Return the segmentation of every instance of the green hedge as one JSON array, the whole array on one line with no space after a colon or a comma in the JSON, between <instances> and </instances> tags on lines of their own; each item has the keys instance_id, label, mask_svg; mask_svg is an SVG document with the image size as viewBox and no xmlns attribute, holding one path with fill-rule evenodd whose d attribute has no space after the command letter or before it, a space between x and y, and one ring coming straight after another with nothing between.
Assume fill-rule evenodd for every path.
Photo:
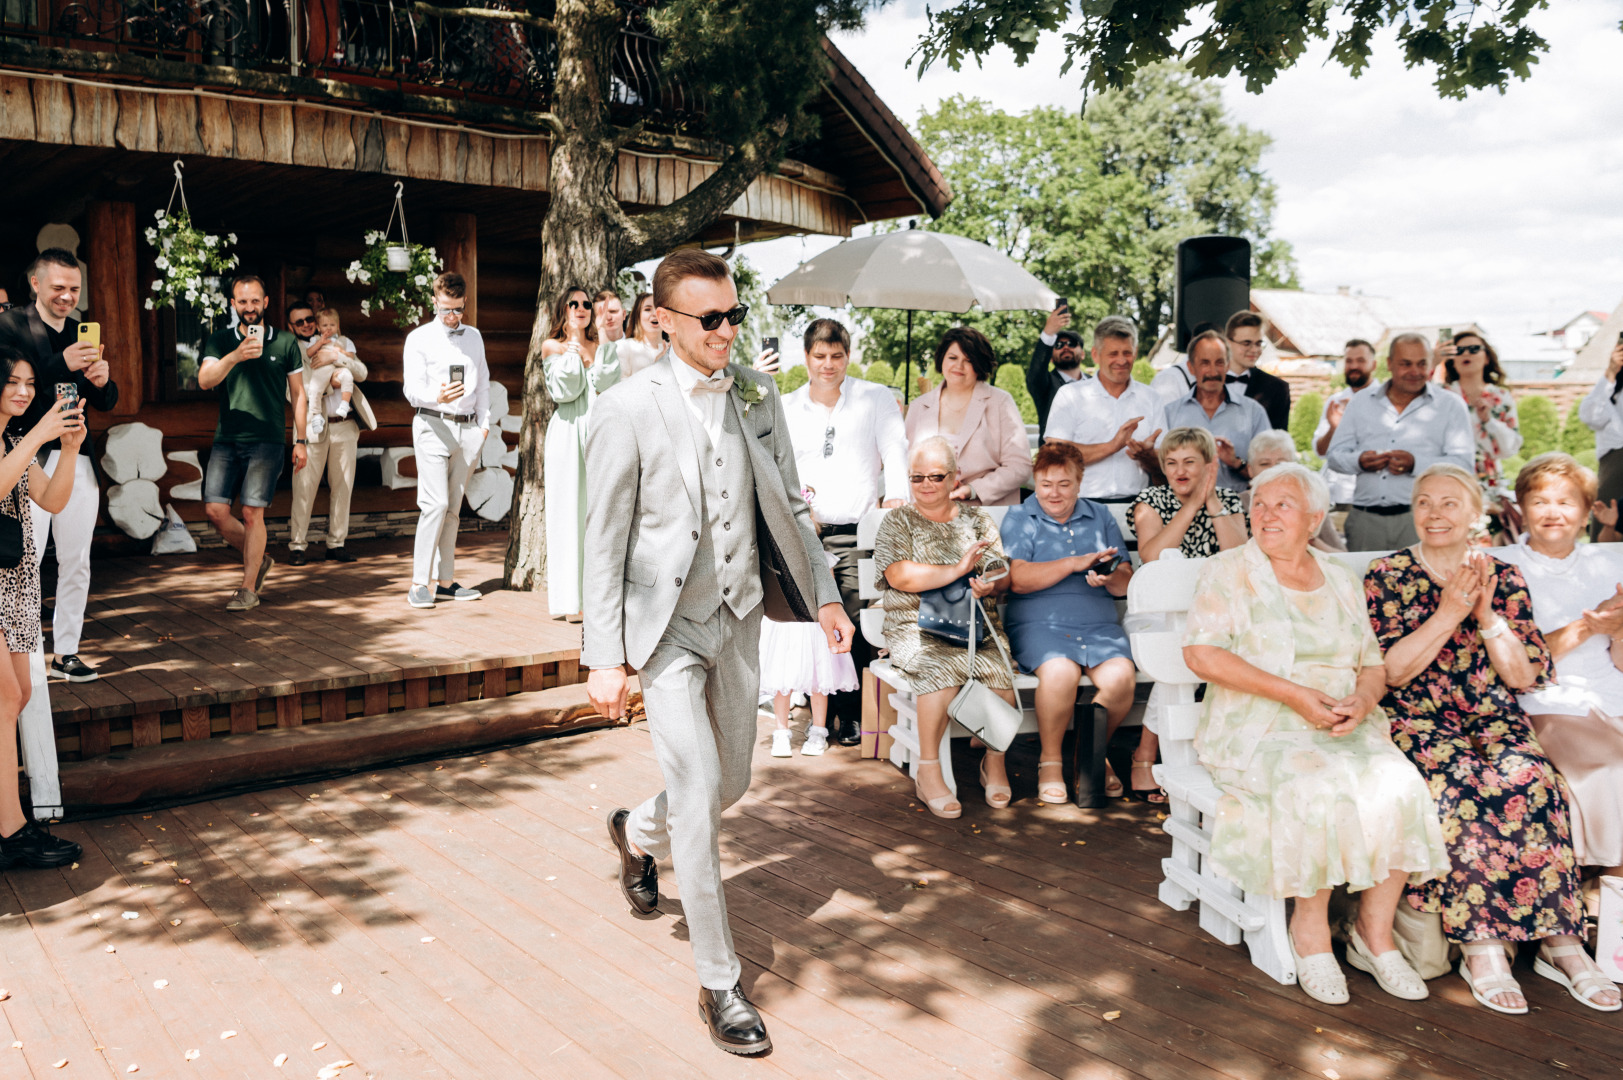
<instances>
[{"instance_id":1,"label":"green hedge","mask_svg":"<svg viewBox=\"0 0 1623 1080\"><path fill-rule=\"evenodd\" d=\"M1561 434L1561 446L1564 451L1575 456L1587 451L1594 452L1596 444L1594 432L1582 420L1579 415L1580 401L1574 401L1569 410Z\"/></svg>"},{"instance_id":2,"label":"green hedge","mask_svg":"<svg viewBox=\"0 0 1623 1080\"><path fill-rule=\"evenodd\" d=\"M1011 394L1019 408L1024 424L1035 424L1039 422L1036 406L1025 384L1026 369L1020 364L1009 363L998 367L993 384Z\"/></svg>"},{"instance_id":3,"label":"green hedge","mask_svg":"<svg viewBox=\"0 0 1623 1080\"><path fill-rule=\"evenodd\" d=\"M1317 392L1308 392L1295 402L1289 415L1288 430L1299 454L1306 455L1313 451L1313 436L1318 424L1323 407L1323 398Z\"/></svg>"},{"instance_id":4,"label":"green hedge","mask_svg":"<svg viewBox=\"0 0 1623 1080\"><path fill-rule=\"evenodd\" d=\"M1547 397L1524 397L1518 404L1519 427L1524 440L1520 456L1526 460L1560 448L1562 435L1560 421L1555 405Z\"/></svg>"}]
</instances>

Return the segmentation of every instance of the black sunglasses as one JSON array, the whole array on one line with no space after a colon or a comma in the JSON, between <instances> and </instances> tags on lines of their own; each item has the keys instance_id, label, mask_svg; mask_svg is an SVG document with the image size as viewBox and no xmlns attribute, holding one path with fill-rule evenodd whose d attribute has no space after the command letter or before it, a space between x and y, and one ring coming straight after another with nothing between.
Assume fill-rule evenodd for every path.
<instances>
[{"instance_id":1,"label":"black sunglasses","mask_svg":"<svg viewBox=\"0 0 1623 1080\"><path fill-rule=\"evenodd\" d=\"M1470 354L1472 355L1483 352L1485 346L1479 344L1475 345L1462 345L1456 347L1456 354Z\"/></svg>"},{"instance_id":2,"label":"black sunglasses","mask_svg":"<svg viewBox=\"0 0 1623 1080\"><path fill-rule=\"evenodd\" d=\"M927 480L932 483L937 484L944 482L947 478L947 474L943 473L932 473L928 474L911 474L908 478L911 484L921 484Z\"/></svg>"},{"instance_id":3,"label":"black sunglasses","mask_svg":"<svg viewBox=\"0 0 1623 1080\"><path fill-rule=\"evenodd\" d=\"M5 301L0 301L0 312L12 310L15 305L13 302Z\"/></svg>"},{"instance_id":4,"label":"black sunglasses","mask_svg":"<svg viewBox=\"0 0 1623 1080\"><path fill-rule=\"evenodd\" d=\"M748 307L744 305L739 305L729 311L723 312L713 312L700 316L669 308L673 313L696 319L706 332L717 330L724 318L731 326L737 326L742 323L748 312Z\"/></svg>"},{"instance_id":5,"label":"black sunglasses","mask_svg":"<svg viewBox=\"0 0 1623 1080\"><path fill-rule=\"evenodd\" d=\"M302 318L294 318L292 321L293 325L298 326L314 323L318 320L313 316L309 316Z\"/></svg>"},{"instance_id":6,"label":"black sunglasses","mask_svg":"<svg viewBox=\"0 0 1623 1080\"><path fill-rule=\"evenodd\" d=\"M591 308L591 303L584 301L577 301L572 299L566 302L569 309L575 309L586 310Z\"/></svg>"},{"instance_id":7,"label":"black sunglasses","mask_svg":"<svg viewBox=\"0 0 1623 1080\"><path fill-rule=\"evenodd\" d=\"M823 457L827 458L832 455L833 449L832 440L835 434L835 430L831 425L825 429L823 448Z\"/></svg>"}]
</instances>

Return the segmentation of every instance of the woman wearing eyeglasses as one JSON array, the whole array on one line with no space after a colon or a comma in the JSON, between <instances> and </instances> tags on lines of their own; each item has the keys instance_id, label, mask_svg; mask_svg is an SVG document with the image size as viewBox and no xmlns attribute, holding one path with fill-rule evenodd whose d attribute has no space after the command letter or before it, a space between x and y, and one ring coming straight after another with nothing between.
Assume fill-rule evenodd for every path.
<instances>
[{"instance_id":1,"label":"woman wearing eyeglasses","mask_svg":"<svg viewBox=\"0 0 1623 1080\"><path fill-rule=\"evenodd\" d=\"M1012 395L988 382L997 368L995 352L985 335L970 327L955 327L944 334L935 351L935 370L943 375L943 384L916 400L906 413L906 432L911 445L936 434L949 440L962 473L951 498L976 505L1016 505L1021 488L1032 483L1032 456L1024 423Z\"/></svg>"},{"instance_id":2,"label":"woman wearing eyeglasses","mask_svg":"<svg viewBox=\"0 0 1623 1080\"><path fill-rule=\"evenodd\" d=\"M1009 589L1010 576L989 582L981 575L1004 558L998 528L989 513L954 498L954 491L963 484L956 455L948 439L930 435L911 448L907 462L912 502L889 512L876 533L873 567L883 583L884 635L893 668L908 678L917 701L917 731L921 755L937 753L948 722L947 707L970 675L968 650L919 631L920 593L947 586L969 575L974 596L986 599ZM946 786L937 756L917 759L916 796L936 817L959 818L963 806ZM1016 703L1010 675L996 646L990 641L975 653L973 676L1012 703ZM987 751L980 769L987 805L1006 808L1011 796L1003 754ZM1003 638L993 606L985 605L992 632Z\"/></svg>"},{"instance_id":3,"label":"woman wearing eyeglasses","mask_svg":"<svg viewBox=\"0 0 1623 1080\"><path fill-rule=\"evenodd\" d=\"M1475 471L1483 490L1494 533L1508 543L1514 543L1521 528L1512 492L1503 474L1501 462L1518 454L1523 444L1515 401L1493 348L1476 332L1462 331L1438 349L1438 358L1445 366L1445 385L1463 398L1472 411L1476 442Z\"/></svg>"},{"instance_id":4,"label":"woman wearing eyeglasses","mask_svg":"<svg viewBox=\"0 0 1623 1080\"><path fill-rule=\"evenodd\" d=\"M579 622L582 605L582 588L587 500L585 457L591 411L597 396L619 382L621 373L617 342L599 342L590 295L582 288L574 285L562 291L551 312L552 335L541 345L546 387L556 406L544 436L544 465L547 487L545 522L548 560L547 581L550 614Z\"/></svg>"}]
</instances>

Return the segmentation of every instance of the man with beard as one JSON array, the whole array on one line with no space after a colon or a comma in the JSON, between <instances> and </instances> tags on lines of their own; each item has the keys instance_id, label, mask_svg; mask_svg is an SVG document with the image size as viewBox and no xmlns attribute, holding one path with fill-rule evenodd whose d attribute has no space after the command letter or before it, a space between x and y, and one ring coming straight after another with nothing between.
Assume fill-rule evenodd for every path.
<instances>
[{"instance_id":1,"label":"man with beard","mask_svg":"<svg viewBox=\"0 0 1623 1080\"><path fill-rule=\"evenodd\" d=\"M1219 486L1238 492L1246 490L1249 485L1244 457L1256 435L1272 429L1267 414L1257 402L1245 396L1242 386L1228 384L1229 346L1222 333L1209 330L1195 336L1190 342L1187 356L1188 369L1195 382L1191 392L1166 406L1159 426L1164 433L1183 427L1203 428L1213 435L1222 467L1217 482Z\"/></svg>"},{"instance_id":2,"label":"man with beard","mask_svg":"<svg viewBox=\"0 0 1623 1080\"><path fill-rule=\"evenodd\" d=\"M1068 329L1072 316L1067 304L1062 301L1047 319L1032 354L1026 378L1027 388L1038 412L1040 437L1045 436L1051 408L1058 392L1081 379L1080 364L1083 353L1083 341L1078 333Z\"/></svg>"},{"instance_id":3,"label":"man with beard","mask_svg":"<svg viewBox=\"0 0 1623 1080\"><path fill-rule=\"evenodd\" d=\"M262 279L248 274L231 282L230 300L238 324L214 332L204 344L197 382L203 390L223 386L219 421L207 466L204 487L205 513L226 542L243 553L244 579L225 606L227 611L247 611L259 605L259 594L273 561L266 553L264 511L273 498L282 468L286 427L285 404L291 395L294 433L293 462L296 472L306 464L306 400L301 376L302 352L294 333L277 330L265 322L266 294ZM232 516L232 505L241 496L242 520Z\"/></svg>"},{"instance_id":4,"label":"man with beard","mask_svg":"<svg viewBox=\"0 0 1623 1080\"><path fill-rule=\"evenodd\" d=\"M1375 347L1366 340L1355 338L1345 343L1343 372L1346 386L1325 401L1314 437L1314 451L1322 458L1326 455L1332 438L1353 395L1367 387L1372 379L1376 363ZM1327 485L1335 509L1344 511L1350 508L1356 480L1356 475L1336 471L1325 465L1321 474Z\"/></svg>"},{"instance_id":5,"label":"man with beard","mask_svg":"<svg viewBox=\"0 0 1623 1080\"><path fill-rule=\"evenodd\" d=\"M1133 380L1132 371L1137 355L1137 327L1129 318L1109 315L1095 326L1092 355L1097 367L1097 377L1067 385L1055 395L1047 439L1074 443L1081 452L1085 467L1079 491L1081 497L1101 502L1132 502L1150 480L1144 463L1154 461L1154 447L1161 432L1155 428L1164 407L1159 396L1146 385Z\"/></svg>"}]
</instances>

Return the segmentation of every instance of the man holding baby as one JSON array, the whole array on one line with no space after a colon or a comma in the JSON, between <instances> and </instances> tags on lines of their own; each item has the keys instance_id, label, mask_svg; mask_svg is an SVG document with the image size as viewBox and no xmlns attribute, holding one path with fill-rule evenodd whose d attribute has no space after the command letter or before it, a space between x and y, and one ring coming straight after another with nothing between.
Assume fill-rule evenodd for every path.
<instances>
[{"instance_id":1,"label":"man holding baby","mask_svg":"<svg viewBox=\"0 0 1623 1080\"><path fill-rule=\"evenodd\" d=\"M307 538L313 507L323 474L327 476L329 499L326 533L326 560L353 563L354 557L345 549L356 468L360 427L356 414L368 414L364 398L354 386L367 377L367 367L357 358L353 343L342 334L338 313L330 309L318 311L305 301L294 301L287 310L288 328L297 339L304 356L302 378L309 413L306 432L309 456L308 467L294 474L289 544L291 565L300 566L308 561Z\"/></svg>"}]
</instances>

